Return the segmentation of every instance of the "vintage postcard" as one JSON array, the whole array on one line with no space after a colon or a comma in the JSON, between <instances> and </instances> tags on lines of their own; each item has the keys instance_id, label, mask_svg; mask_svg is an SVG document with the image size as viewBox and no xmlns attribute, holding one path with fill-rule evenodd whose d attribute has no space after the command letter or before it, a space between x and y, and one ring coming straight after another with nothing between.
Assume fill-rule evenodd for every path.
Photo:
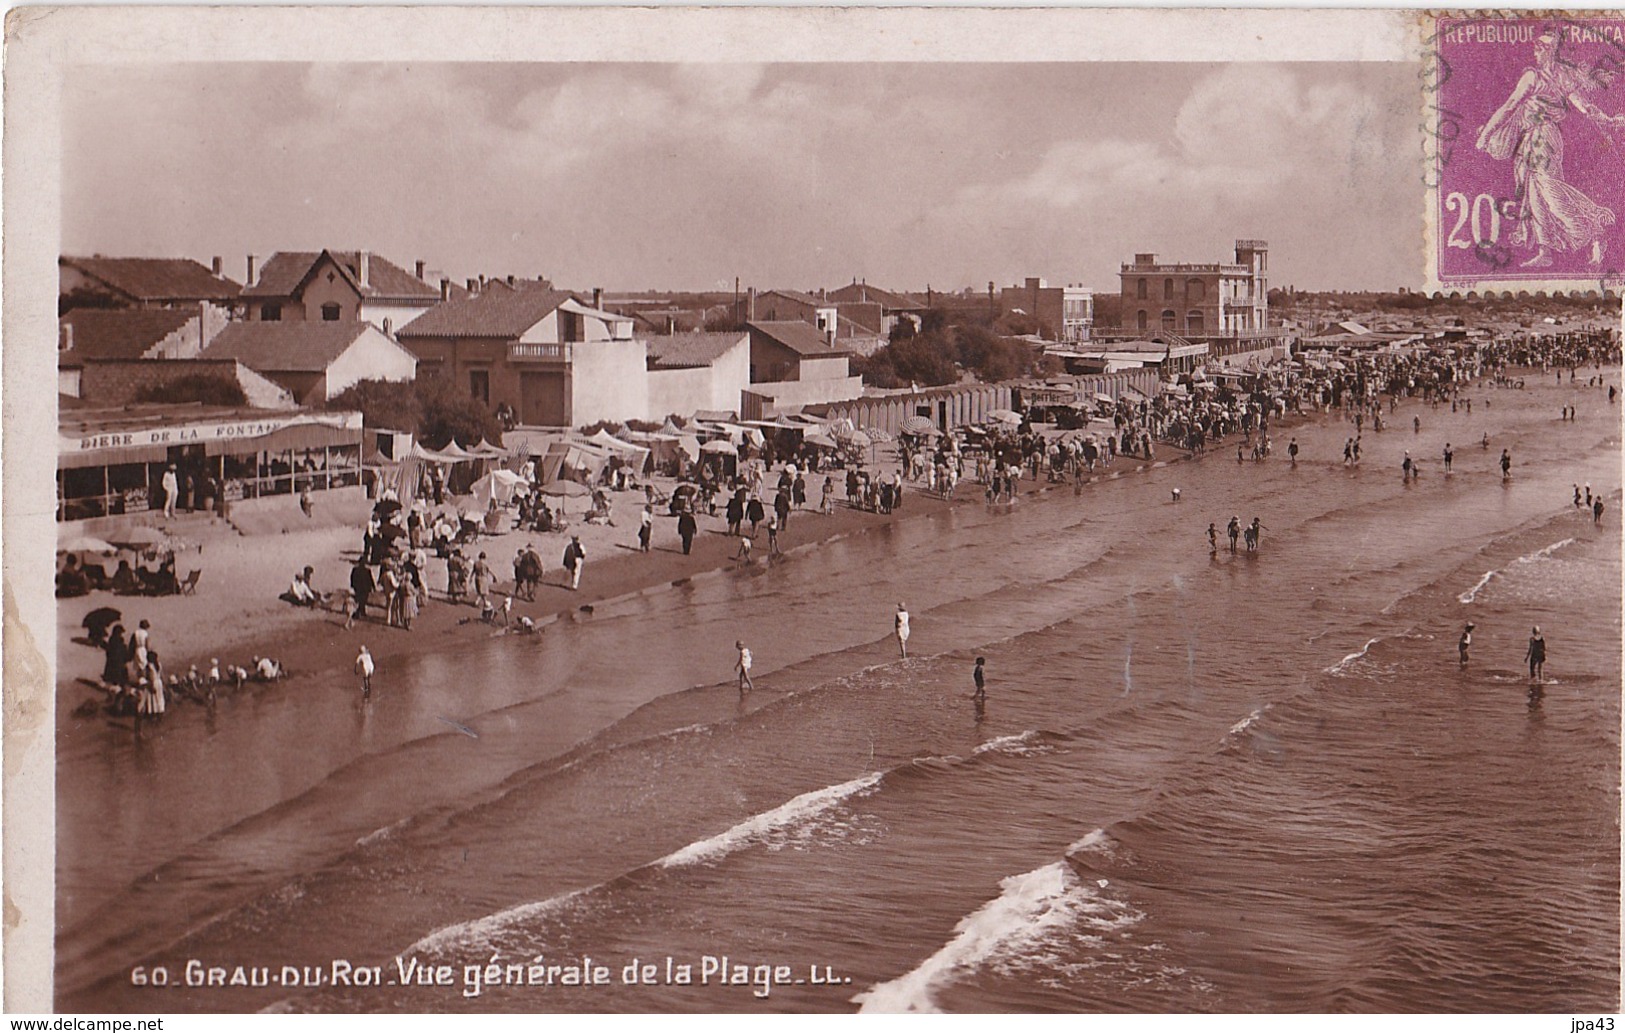
<instances>
[{"instance_id":1,"label":"vintage postcard","mask_svg":"<svg viewBox=\"0 0 1625 1033\"><path fill-rule=\"evenodd\" d=\"M1625 19L1617 13L1224 10L37 8L7 18L4 283L4 992L7 1011L128 1016L587 1013L1556 1014L1576 1032L1620 1007L1621 270L1625 257Z\"/></svg>"}]
</instances>

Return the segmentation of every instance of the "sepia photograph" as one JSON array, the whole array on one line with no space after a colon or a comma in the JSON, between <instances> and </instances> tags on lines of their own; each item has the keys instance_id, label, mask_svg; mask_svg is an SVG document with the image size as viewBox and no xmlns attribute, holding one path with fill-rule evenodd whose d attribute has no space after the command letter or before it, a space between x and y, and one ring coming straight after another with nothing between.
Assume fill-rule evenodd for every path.
<instances>
[{"instance_id":1,"label":"sepia photograph","mask_svg":"<svg viewBox=\"0 0 1625 1033\"><path fill-rule=\"evenodd\" d=\"M1625 253L1625 15L1555 12L886 9L32 9L7 18L4 430L6 1011L88 1014L626 1013L1557 1014L1620 1010L1621 562L1621 293Z\"/></svg>"}]
</instances>

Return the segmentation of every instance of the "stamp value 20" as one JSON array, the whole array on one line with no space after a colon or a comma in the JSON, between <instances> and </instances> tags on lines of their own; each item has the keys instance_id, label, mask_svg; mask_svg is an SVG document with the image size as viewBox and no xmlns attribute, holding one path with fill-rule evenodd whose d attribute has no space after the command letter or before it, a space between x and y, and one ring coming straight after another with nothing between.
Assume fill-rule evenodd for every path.
<instances>
[{"instance_id":1,"label":"stamp value 20","mask_svg":"<svg viewBox=\"0 0 1625 1033\"><path fill-rule=\"evenodd\" d=\"M1557 17L1439 17L1424 39L1424 120L1430 286L1439 290L1608 290L1625 282L1625 41L1625 17L1568 15Z\"/></svg>"}]
</instances>

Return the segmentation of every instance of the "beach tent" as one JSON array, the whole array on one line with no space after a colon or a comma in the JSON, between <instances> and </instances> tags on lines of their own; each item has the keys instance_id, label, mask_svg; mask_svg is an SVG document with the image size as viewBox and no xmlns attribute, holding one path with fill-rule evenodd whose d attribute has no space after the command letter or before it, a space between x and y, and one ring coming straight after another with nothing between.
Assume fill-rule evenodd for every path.
<instances>
[{"instance_id":1,"label":"beach tent","mask_svg":"<svg viewBox=\"0 0 1625 1033\"><path fill-rule=\"evenodd\" d=\"M589 484L597 481L613 453L580 438L563 438L549 443L546 452L538 458L537 475L539 481L545 484L562 479Z\"/></svg>"},{"instance_id":2,"label":"beach tent","mask_svg":"<svg viewBox=\"0 0 1625 1033\"><path fill-rule=\"evenodd\" d=\"M1008 409L993 409L987 413L987 420L1013 426L1019 425L1023 419L1020 414Z\"/></svg>"},{"instance_id":3,"label":"beach tent","mask_svg":"<svg viewBox=\"0 0 1625 1033\"><path fill-rule=\"evenodd\" d=\"M707 442L700 446L700 451L704 454L729 455L737 455L737 447L725 439L718 438Z\"/></svg>"},{"instance_id":4,"label":"beach tent","mask_svg":"<svg viewBox=\"0 0 1625 1033\"><path fill-rule=\"evenodd\" d=\"M681 434L669 434L662 432L628 432L629 441L648 449L650 466L661 466L673 460L680 454L688 452L683 445ZM694 438L694 450L690 457L698 454L698 441Z\"/></svg>"},{"instance_id":5,"label":"beach tent","mask_svg":"<svg viewBox=\"0 0 1625 1033\"><path fill-rule=\"evenodd\" d=\"M506 506L510 504L524 481L519 475L510 471L498 469L490 472L473 483L471 491L477 511L482 513L488 510L493 500L500 506Z\"/></svg>"},{"instance_id":6,"label":"beach tent","mask_svg":"<svg viewBox=\"0 0 1625 1033\"><path fill-rule=\"evenodd\" d=\"M619 439L601 429L585 440L591 444L608 450L613 454L618 454L623 461L640 473L647 472L651 450L644 446Z\"/></svg>"},{"instance_id":7,"label":"beach tent","mask_svg":"<svg viewBox=\"0 0 1625 1033\"><path fill-rule=\"evenodd\" d=\"M506 458L511 454L506 450L483 439L469 450L469 454L477 458L494 459Z\"/></svg>"},{"instance_id":8,"label":"beach tent","mask_svg":"<svg viewBox=\"0 0 1625 1033\"><path fill-rule=\"evenodd\" d=\"M452 464L478 458L463 450L453 441L447 445L444 449L438 450L427 449L415 441L411 450L405 458L443 464Z\"/></svg>"},{"instance_id":9,"label":"beach tent","mask_svg":"<svg viewBox=\"0 0 1625 1033\"><path fill-rule=\"evenodd\" d=\"M443 448L436 453L442 458L454 462L464 462L478 457L460 447L453 439Z\"/></svg>"}]
</instances>

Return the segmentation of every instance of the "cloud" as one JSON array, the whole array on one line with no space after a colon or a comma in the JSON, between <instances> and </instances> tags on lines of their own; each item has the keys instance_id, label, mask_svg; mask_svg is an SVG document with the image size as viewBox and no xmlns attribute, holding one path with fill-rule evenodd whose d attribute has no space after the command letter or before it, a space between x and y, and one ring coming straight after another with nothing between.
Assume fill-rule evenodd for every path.
<instances>
[{"instance_id":1,"label":"cloud","mask_svg":"<svg viewBox=\"0 0 1625 1033\"><path fill-rule=\"evenodd\" d=\"M80 70L66 92L64 248L112 253L211 255L325 246L368 247L403 262L420 257L455 274L546 271L561 283L675 287L728 281L808 287L858 276L900 287L955 286L1024 275L1114 280L1115 262L1134 250L1187 245L1211 250L1213 239L1340 224L1356 206L1393 207L1376 189L1394 163L1393 112L1378 103L1389 79L1413 86L1415 76L1362 68L1105 66L696 64L519 64L181 65Z\"/></svg>"},{"instance_id":2,"label":"cloud","mask_svg":"<svg viewBox=\"0 0 1625 1033\"><path fill-rule=\"evenodd\" d=\"M958 189L954 205L962 214L1025 209L1034 239L1061 246L1055 226L1088 227L1092 242L1106 245L1095 259L1093 277L1114 284L1115 261L1135 251L1191 247L1191 260L1212 260L1231 237L1275 235L1300 269L1327 270L1325 233L1333 228L1364 247L1378 228L1391 246L1394 211L1409 212L1403 201L1413 159L1401 116L1388 110L1360 83L1332 77L1320 68L1301 70L1269 65L1229 65L1203 76L1190 89L1164 133L1138 125L1139 137L1118 133L1054 141L1027 170L1007 178L969 183ZM1385 283L1394 275L1391 260L1379 275ZM1310 252L1321 252L1314 262L1301 262Z\"/></svg>"}]
</instances>

